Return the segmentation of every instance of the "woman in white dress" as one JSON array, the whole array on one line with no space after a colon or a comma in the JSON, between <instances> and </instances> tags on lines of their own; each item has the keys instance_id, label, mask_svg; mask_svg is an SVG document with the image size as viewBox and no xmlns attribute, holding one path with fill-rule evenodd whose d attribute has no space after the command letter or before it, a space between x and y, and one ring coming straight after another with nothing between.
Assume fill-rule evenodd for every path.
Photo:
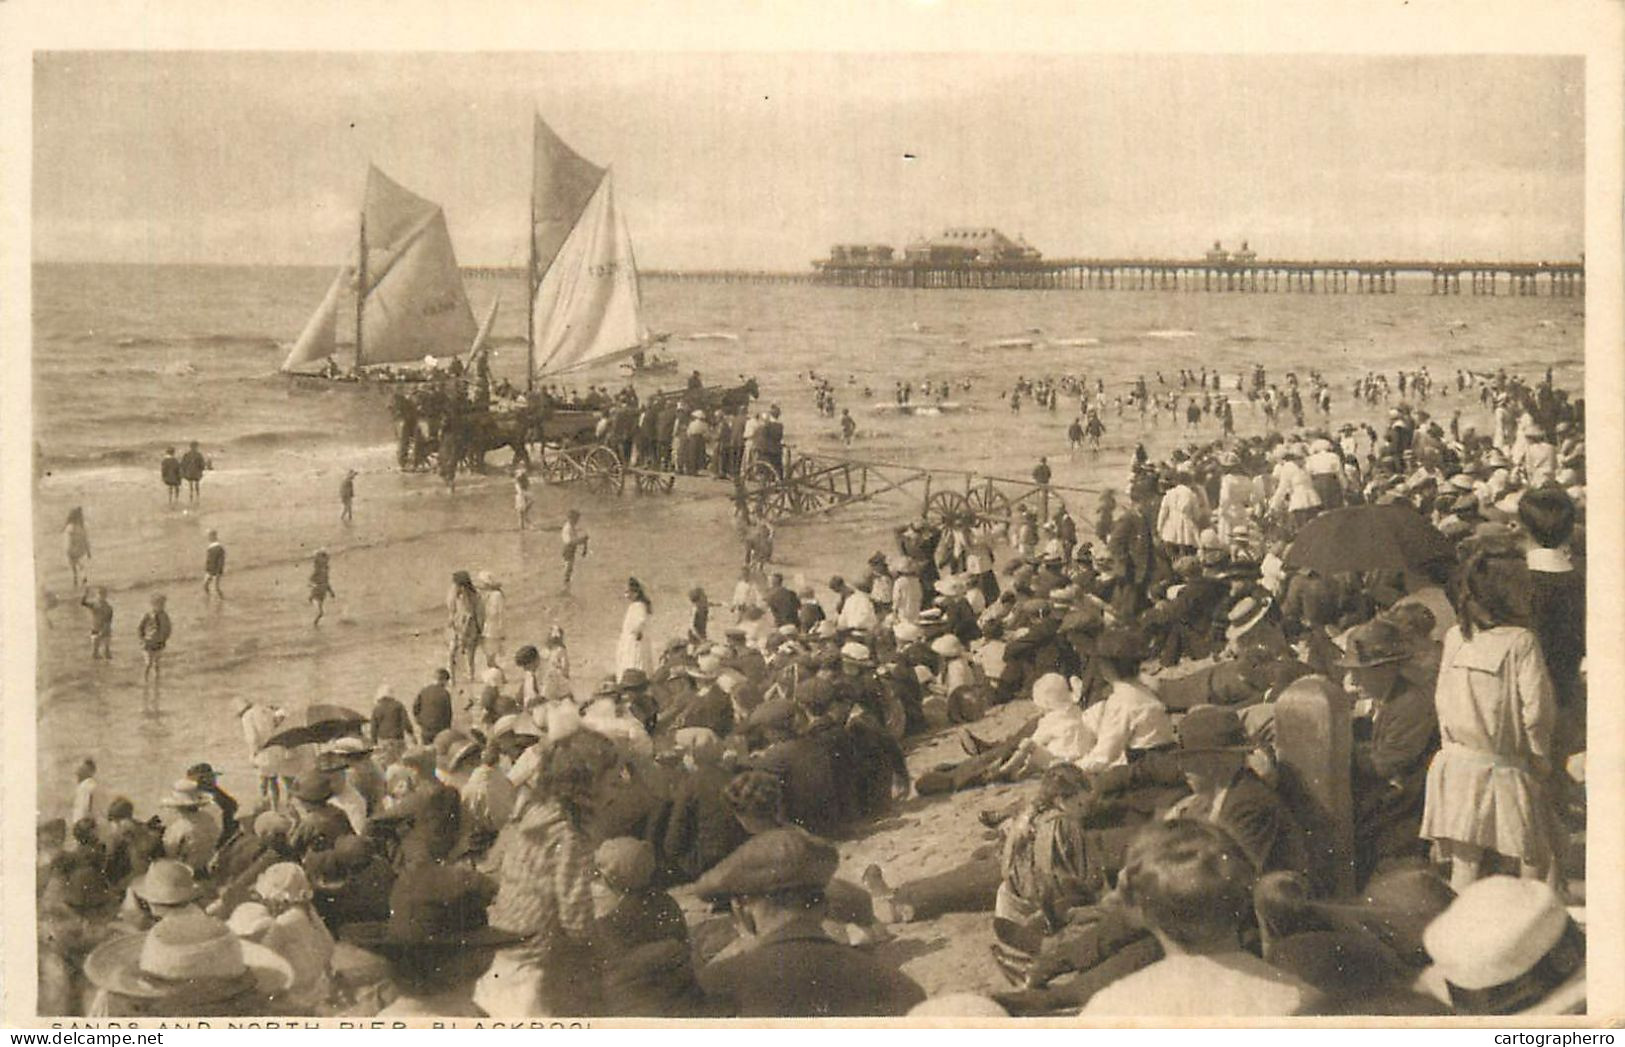
<instances>
[{"instance_id":1,"label":"woman in white dress","mask_svg":"<svg viewBox=\"0 0 1625 1047\"><path fill-rule=\"evenodd\" d=\"M1515 623L1519 618L1522 558L1479 553L1468 560L1456 598L1458 622L1445 636L1435 699L1442 745L1429 767L1420 836L1435 841L1441 857L1451 862L1451 885L1459 892L1482 875L1484 859L1493 852L1518 865L1521 876L1555 883L1564 837L1549 796L1551 742L1557 709L1546 664L1535 633Z\"/></svg>"},{"instance_id":2,"label":"woman in white dress","mask_svg":"<svg viewBox=\"0 0 1625 1047\"><path fill-rule=\"evenodd\" d=\"M617 649L616 674L618 678L629 669L637 669L646 673L652 672L655 666L652 643L650 619L652 615L652 604L638 579L633 577L628 579L626 594L629 602L624 619Z\"/></svg>"}]
</instances>

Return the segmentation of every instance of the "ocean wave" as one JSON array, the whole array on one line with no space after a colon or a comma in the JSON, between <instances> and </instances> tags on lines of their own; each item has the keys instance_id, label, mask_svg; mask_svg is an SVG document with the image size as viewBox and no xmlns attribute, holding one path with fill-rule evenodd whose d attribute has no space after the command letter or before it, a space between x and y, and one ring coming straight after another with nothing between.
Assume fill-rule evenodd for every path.
<instances>
[{"instance_id":1,"label":"ocean wave","mask_svg":"<svg viewBox=\"0 0 1625 1047\"><path fill-rule=\"evenodd\" d=\"M1093 347L1101 345L1101 339L1090 337L1054 339L1053 344L1060 347L1073 348Z\"/></svg>"},{"instance_id":2,"label":"ocean wave","mask_svg":"<svg viewBox=\"0 0 1625 1047\"><path fill-rule=\"evenodd\" d=\"M738 334L729 332L719 332L703 331L684 334L681 339L687 341L732 341L736 342L740 339Z\"/></svg>"},{"instance_id":3,"label":"ocean wave","mask_svg":"<svg viewBox=\"0 0 1625 1047\"><path fill-rule=\"evenodd\" d=\"M1157 329L1148 331L1142 333L1142 337L1163 340L1173 340L1193 338L1197 336L1197 332L1186 329Z\"/></svg>"},{"instance_id":4,"label":"ocean wave","mask_svg":"<svg viewBox=\"0 0 1625 1047\"><path fill-rule=\"evenodd\" d=\"M228 439L223 446L232 447L251 448L284 446L296 443L332 439L333 433L323 430L307 428L298 429L270 430L256 431Z\"/></svg>"}]
</instances>

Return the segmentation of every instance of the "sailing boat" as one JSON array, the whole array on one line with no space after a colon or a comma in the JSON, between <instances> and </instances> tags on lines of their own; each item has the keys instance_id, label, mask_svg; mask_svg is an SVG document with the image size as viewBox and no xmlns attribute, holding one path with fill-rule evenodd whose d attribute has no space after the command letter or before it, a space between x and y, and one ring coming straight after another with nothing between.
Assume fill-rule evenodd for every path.
<instances>
[{"instance_id":1,"label":"sailing boat","mask_svg":"<svg viewBox=\"0 0 1625 1047\"><path fill-rule=\"evenodd\" d=\"M534 123L529 276L530 310L527 331L530 383L632 355L645 349L651 339L642 317L638 276L626 224L615 204L612 169L591 164L560 139L538 114Z\"/></svg>"},{"instance_id":2,"label":"sailing boat","mask_svg":"<svg viewBox=\"0 0 1625 1047\"><path fill-rule=\"evenodd\" d=\"M354 359L349 373L359 377L370 366L416 363L428 357L452 357L477 348L475 324L441 206L409 192L373 166L369 169L353 259L342 266L280 369L285 373L338 377L338 318L342 299L354 293Z\"/></svg>"}]
</instances>

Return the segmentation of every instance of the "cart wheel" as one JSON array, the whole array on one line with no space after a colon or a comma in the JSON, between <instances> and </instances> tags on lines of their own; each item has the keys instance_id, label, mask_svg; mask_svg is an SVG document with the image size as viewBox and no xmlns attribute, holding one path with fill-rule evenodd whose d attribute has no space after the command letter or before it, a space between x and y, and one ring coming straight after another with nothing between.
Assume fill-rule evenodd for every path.
<instances>
[{"instance_id":1,"label":"cart wheel","mask_svg":"<svg viewBox=\"0 0 1625 1047\"><path fill-rule=\"evenodd\" d=\"M973 515L974 528L980 537L987 538L1009 526L1011 511L1009 499L995 488L985 485L972 489L966 496L967 507Z\"/></svg>"},{"instance_id":2,"label":"cart wheel","mask_svg":"<svg viewBox=\"0 0 1625 1047\"><path fill-rule=\"evenodd\" d=\"M806 458L798 458L790 466L784 487L788 510L802 514L815 513L835 503L837 499L836 492L830 484L829 474L815 479L813 475L816 471L814 463Z\"/></svg>"},{"instance_id":3,"label":"cart wheel","mask_svg":"<svg viewBox=\"0 0 1625 1047\"><path fill-rule=\"evenodd\" d=\"M751 464L746 471L744 478L747 490L748 506L753 517L760 519L774 520L782 518L790 510L779 472L770 462L758 461Z\"/></svg>"},{"instance_id":4,"label":"cart wheel","mask_svg":"<svg viewBox=\"0 0 1625 1047\"><path fill-rule=\"evenodd\" d=\"M623 492L625 483L625 470L620 458L611 448L599 446L591 449L583 459L583 469L588 490L601 495L614 494L618 495Z\"/></svg>"},{"instance_id":5,"label":"cart wheel","mask_svg":"<svg viewBox=\"0 0 1625 1047\"><path fill-rule=\"evenodd\" d=\"M930 496L924 507L925 517L939 526L950 527L962 521L970 522L972 512L965 496L953 491L937 491Z\"/></svg>"}]
</instances>

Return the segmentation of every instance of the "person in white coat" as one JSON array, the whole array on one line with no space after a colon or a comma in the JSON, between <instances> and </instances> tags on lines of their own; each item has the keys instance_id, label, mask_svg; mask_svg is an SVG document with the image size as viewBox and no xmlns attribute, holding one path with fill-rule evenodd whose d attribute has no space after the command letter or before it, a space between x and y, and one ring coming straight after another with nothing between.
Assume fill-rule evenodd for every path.
<instances>
[{"instance_id":1,"label":"person in white coat","mask_svg":"<svg viewBox=\"0 0 1625 1047\"><path fill-rule=\"evenodd\" d=\"M505 595L500 582L488 571L480 571L475 580L480 595L482 624L480 644L488 667L496 666L505 642Z\"/></svg>"},{"instance_id":2,"label":"person in white coat","mask_svg":"<svg viewBox=\"0 0 1625 1047\"><path fill-rule=\"evenodd\" d=\"M652 604L638 579L632 577L628 579L626 593L628 603L617 648L615 672L618 678L630 669L637 669L645 673L652 672L655 666L651 630Z\"/></svg>"},{"instance_id":3,"label":"person in white coat","mask_svg":"<svg viewBox=\"0 0 1625 1047\"><path fill-rule=\"evenodd\" d=\"M1286 451L1276 471L1277 485L1271 501L1271 512L1285 512L1294 531L1322 508L1322 502L1309 473L1303 464L1304 454L1300 447L1294 446Z\"/></svg>"},{"instance_id":4,"label":"person in white coat","mask_svg":"<svg viewBox=\"0 0 1625 1047\"><path fill-rule=\"evenodd\" d=\"M1181 471L1176 478L1176 484L1163 495L1158 514L1156 529L1157 537L1169 548L1170 556L1194 555L1209 512L1206 497L1193 486L1189 474Z\"/></svg>"}]
</instances>

